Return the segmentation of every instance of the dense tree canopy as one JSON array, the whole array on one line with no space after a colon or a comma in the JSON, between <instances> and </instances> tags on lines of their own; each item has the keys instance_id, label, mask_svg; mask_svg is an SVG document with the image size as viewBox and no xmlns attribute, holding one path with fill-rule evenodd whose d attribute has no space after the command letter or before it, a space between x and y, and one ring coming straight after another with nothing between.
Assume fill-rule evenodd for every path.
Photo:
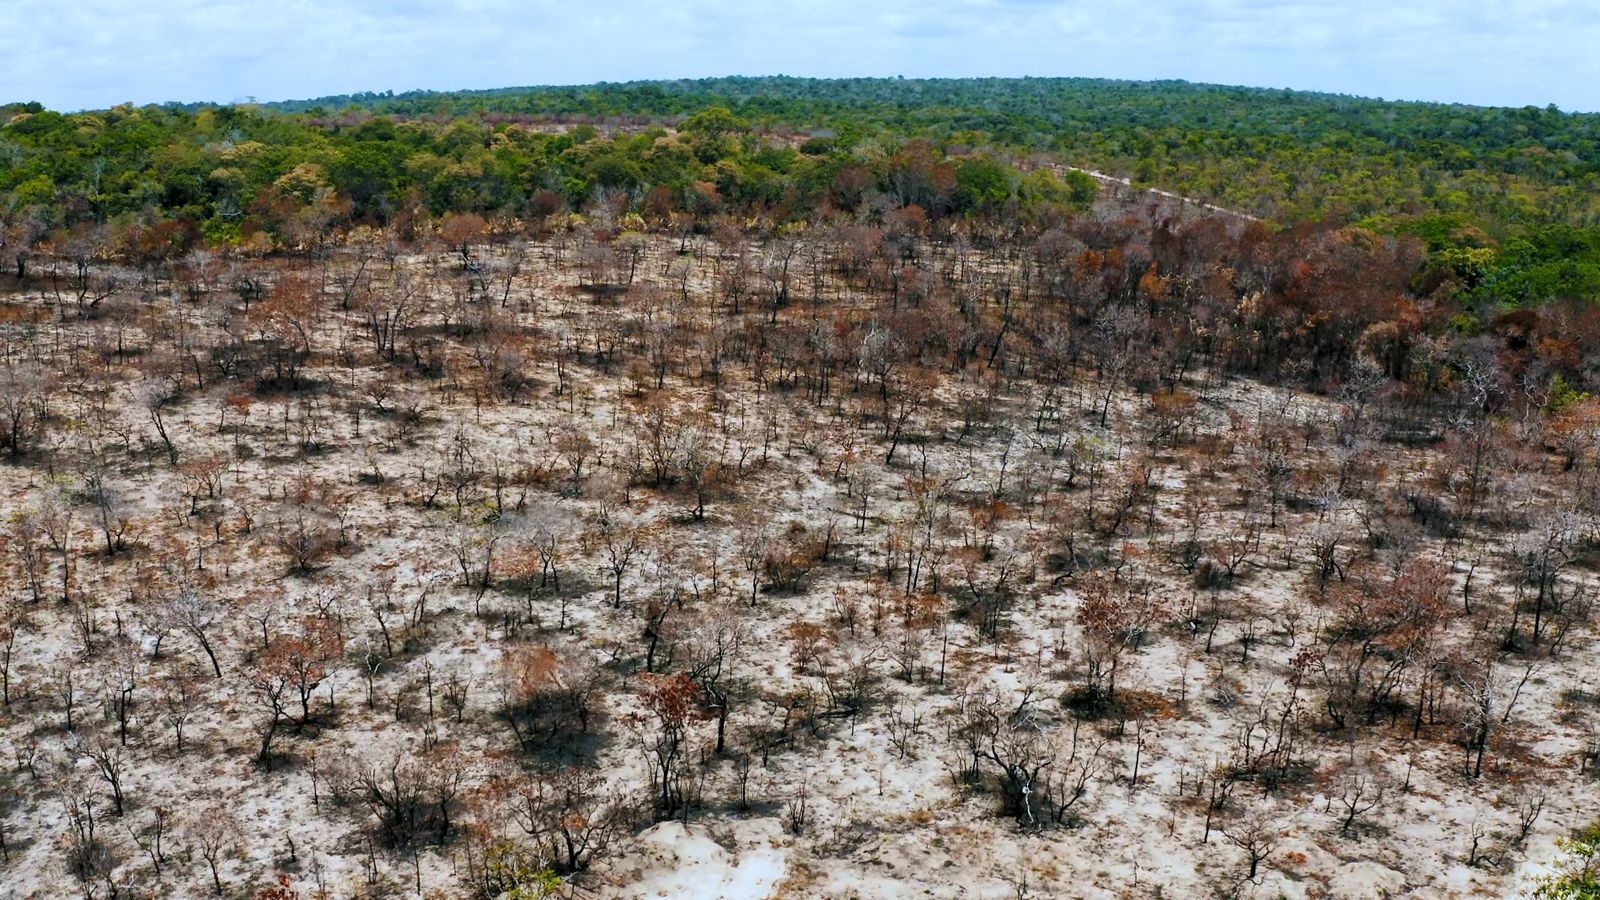
<instances>
[{"instance_id":1,"label":"dense tree canopy","mask_svg":"<svg viewBox=\"0 0 1600 900\"><path fill-rule=\"evenodd\" d=\"M26 103L0 107L0 219L9 256L109 224L113 252L158 257L204 243L261 250L301 247L312 237L354 224L417 224L457 212L527 222L596 203L704 230L721 212L774 223L833 215L878 220L890 209L914 206L930 219L959 218L1018 225L1045 224L1088 204L1098 185L1073 165L1260 215L1282 226L1313 219L1419 236L1430 249L1427 284L1473 300L1511 306L1600 295L1600 117L1542 109L1495 109L1169 82L1118 82L1078 79L814 80L777 77L509 89L452 93L361 94L255 106L168 105L63 114Z\"/></svg>"}]
</instances>

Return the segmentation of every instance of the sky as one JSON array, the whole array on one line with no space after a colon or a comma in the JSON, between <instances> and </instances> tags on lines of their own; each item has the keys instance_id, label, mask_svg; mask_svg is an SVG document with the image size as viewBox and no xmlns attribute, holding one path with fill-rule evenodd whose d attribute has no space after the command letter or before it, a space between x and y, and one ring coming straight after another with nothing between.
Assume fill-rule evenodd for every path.
<instances>
[{"instance_id":1,"label":"sky","mask_svg":"<svg viewBox=\"0 0 1600 900\"><path fill-rule=\"evenodd\" d=\"M103 108L123 102L280 100L364 91L477 88L728 75L867 76L1075 76L1194 81L1317 90L1377 97L1600 111L1600 3L1595 0L904 0L140 0L4 0L9 33L0 57L0 100L36 100L58 110Z\"/></svg>"}]
</instances>

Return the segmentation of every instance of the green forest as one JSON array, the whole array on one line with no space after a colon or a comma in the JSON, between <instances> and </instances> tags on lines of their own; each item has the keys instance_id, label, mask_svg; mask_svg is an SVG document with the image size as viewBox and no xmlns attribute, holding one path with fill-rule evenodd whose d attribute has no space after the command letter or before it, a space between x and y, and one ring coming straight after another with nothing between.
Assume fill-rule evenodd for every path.
<instances>
[{"instance_id":1,"label":"green forest","mask_svg":"<svg viewBox=\"0 0 1600 900\"><path fill-rule=\"evenodd\" d=\"M1091 169L1263 217L1271 228L1309 222L1361 225L1380 232L1415 235L1430 252L1425 277L1471 299L1509 306L1600 297L1600 115L1377 100L1314 93L1192 84L1079 79L827 80L769 77L454 92L372 93L257 105L172 104L60 114L26 102L0 107L0 222L9 259L20 275L33 246L59 247L88 233L116 254L163 257L207 245L266 251L290 249L356 224L414 229L452 213L525 223L603 202L624 205L644 220L706 230L719 214L774 225L823 217L875 218L914 205L930 220L1027 230L1085 210L1099 185L1065 166Z\"/></svg>"}]
</instances>

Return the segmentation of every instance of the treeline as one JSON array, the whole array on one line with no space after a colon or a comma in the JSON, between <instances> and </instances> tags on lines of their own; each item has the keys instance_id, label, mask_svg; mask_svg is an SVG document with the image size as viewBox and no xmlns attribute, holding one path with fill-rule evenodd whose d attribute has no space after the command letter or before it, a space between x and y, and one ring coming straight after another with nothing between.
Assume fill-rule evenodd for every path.
<instances>
[{"instance_id":1,"label":"treeline","mask_svg":"<svg viewBox=\"0 0 1600 900\"><path fill-rule=\"evenodd\" d=\"M632 223L708 232L719 218L768 228L827 219L881 225L899 209L982 233L1038 232L1087 207L1099 185L1067 165L1087 167L1266 217L1281 227L1314 220L1421 238L1430 253L1414 287L1482 304L1517 307L1600 295L1600 117L1540 109L1494 109L1168 82L1115 82L1074 79L814 80L778 77L533 88L451 93L362 94L262 106L170 105L63 114L22 103L0 108L0 261L20 278L34 249L127 257L175 257L201 246L265 252L302 248L355 225L388 227L414 238L450 214L470 214L520 227L599 208Z\"/></svg>"},{"instance_id":2,"label":"treeline","mask_svg":"<svg viewBox=\"0 0 1600 900\"><path fill-rule=\"evenodd\" d=\"M1084 174L1025 164L1004 152L970 152L915 139L851 147L826 139L784 141L752 133L747 123L719 106L705 109L668 129L659 126L604 134L591 124L559 129L469 115L417 122L354 113L335 119L242 107L124 108L72 115L13 105L0 132L0 215L6 216L13 253L52 235L104 224L161 228L151 251L181 253L201 243L272 249L294 247L341 225L399 223L414 231L420 219L460 212L533 221L596 204L665 222L676 216L701 229L722 213L779 224L826 215L875 218L890 210L916 206L930 219L953 217L1011 222L1048 221L1085 207L1097 193L1097 183Z\"/></svg>"},{"instance_id":3,"label":"treeline","mask_svg":"<svg viewBox=\"0 0 1600 900\"><path fill-rule=\"evenodd\" d=\"M719 104L762 126L828 129L849 141L915 132L941 141L991 143L1057 153L1071 162L1131 177L1140 182L1282 220L1453 211L1512 225L1554 221L1593 225L1600 210L1600 114L1566 114L1554 108L1488 108L1454 104L1394 102L1318 93L1160 81L1138 82L1091 79L811 79L775 77L711 79L437 93L358 94L274 105L284 111L330 114L353 108L411 117L507 114L594 119L673 118Z\"/></svg>"}]
</instances>

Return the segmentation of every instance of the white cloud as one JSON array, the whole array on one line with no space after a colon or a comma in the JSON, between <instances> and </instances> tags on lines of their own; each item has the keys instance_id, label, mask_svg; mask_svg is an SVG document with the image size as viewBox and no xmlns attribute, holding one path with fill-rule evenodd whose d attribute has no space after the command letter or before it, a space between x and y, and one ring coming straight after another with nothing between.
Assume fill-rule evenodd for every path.
<instances>
[{"instance_id":1,"label":"white cloud","mask_svg":"<svg viewBox=\"0 0 1600 900\"><path fill-rule=\"evenodd\" d=\"M1489 11L1479 0L1348 0L1342 3L1271 0L821 0L802 4L775 0L569 3L540 0L10 0L11 44L0 58L0 93L7 99L37 99L58 108L99 107L125 100L291 98L361 90L480 87L730 74L865 75L1072 75L1189 80L1320 89L1359 94L1516 105L1554 102L1566 108L1600 109L1600 19L1589 0L1511 0Z\"/></svg>"}]
</instances>

